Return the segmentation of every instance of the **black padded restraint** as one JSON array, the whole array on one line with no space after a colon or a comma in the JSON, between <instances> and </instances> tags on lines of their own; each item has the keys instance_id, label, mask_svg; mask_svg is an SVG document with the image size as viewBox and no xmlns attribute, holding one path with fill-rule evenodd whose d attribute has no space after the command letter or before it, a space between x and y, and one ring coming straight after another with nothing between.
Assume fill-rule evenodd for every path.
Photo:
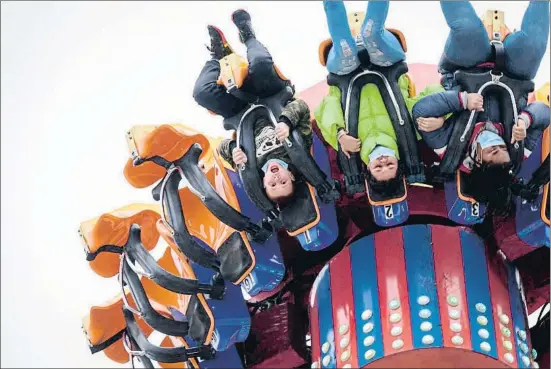
<instances>
[{"instance_id":1,"label":"black padded restraint","mask_svg":"<svg viewBox=\"0 0 551 369\"><path fill-rule=\"evenodd\" d=\"M214 349L210 346L202 346L191 348L180 347L174 348L162 348L151 344L147 338L139 328L132 313L124 307L123 312L127 325L127 333L136 343L138 347L142 350L146 357L157 362L168 363L175 363L184 362L190 358L198 357L204 359L211 359L214 355Z\"/></svg>"},{"instance_id":2,"label":"black padded restraint","mask_svg":"<svg viewBox=\"0 0 551 369\"><path fill-rule=\"evenodd\" d=\"M130 234L124 249L131 262L137 262L144 270L147 275L147 277L163 288L179 294L192 295L199 293L206 294L215 299L221 299L226 291L223 283L215 285L199 283L197 279L186 279L176 276L162 268L144 247L141 241L141 231L138 225L133 224L130 229Z\"/></svg>"},{"instance_id":3,"label":"black padded restraint","mask_svg":"<svg viewBox=\"0 0 551 369\"><path fill-rule=\"evenodd\" d=\"M498 78L490 71L478 73L457 70L454 77L463 91L472 92L479 92L484 85L483 95L496 94L500 102L501 115L505 133L503 138L506 143L512 160L514 174L519 170L524 154L524 142L518 142L514 144L510 143L514 122L514 116L519 110L518 106L522 98L534 89L534 82L518 80L500 74ZM465 110L459 114L454 126L446 151L439 168L439 177L444 180L453 179L467 148L477 120L478 112ZM508 87L513 95L517 110L515 113L510 94L502 85L497 85L493 80Z\"/></svg>"},{"instance_id":4,"label":"black padded restraint","mask_svg":"<svg viewBox=\"0 0 551 369\"><path fill-rule=\"evenodd\" d=\"M206 177L205 173L199 168L198 163L199 158L202 152L202 148L195 142L183 157L181 161L184 174L194 192L198 193L201 200L213 215L223 223L238 231L247 231L256 242L265 242L271 235L271 230L254 224L250 219L236 210L220 197L220 196L212 186Z\"/></svg>"}]
</instances>

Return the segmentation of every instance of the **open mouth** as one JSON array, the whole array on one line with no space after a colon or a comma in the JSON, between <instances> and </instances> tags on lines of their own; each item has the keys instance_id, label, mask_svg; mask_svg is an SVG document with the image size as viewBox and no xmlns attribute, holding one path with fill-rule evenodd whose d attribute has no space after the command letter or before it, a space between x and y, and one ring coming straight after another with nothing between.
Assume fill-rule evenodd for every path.
<instances>
[{"instance_id":1,"label":"open mouth","mask_svg":"<svg viewBox=\"0 0 551 369\"><path fill-rule=\"evenodd\" d=\"M269 171L272 173L277 173L279 170L279 168L277 164L272 164L271 166L270 164Z\"/></svg>"}]
</instances>

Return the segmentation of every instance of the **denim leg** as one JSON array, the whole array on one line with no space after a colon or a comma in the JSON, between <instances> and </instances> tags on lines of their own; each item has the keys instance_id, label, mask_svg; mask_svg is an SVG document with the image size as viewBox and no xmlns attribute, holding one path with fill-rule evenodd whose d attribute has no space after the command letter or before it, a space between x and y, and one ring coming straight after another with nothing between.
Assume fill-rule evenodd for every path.
<instances>
[{"instance_id":1,"label":"denim leg","mask_svg":"<svg viewBox=\"0 0 551 369\"><path fill-rule=\"evenodd\" d=\"M386 19L388 14L389 4L389 0L383 1L369 1L364 21L361 28L361 33L363 41L369 55L371 63L380 66L389 66L401 61L405 60L405 54L399 41L393 34L384 28Z\"/></svg>"},{"instance_id":2,"label":"denim leg","mask_svg":"<svg viewBox=\"0 0 551 369\"><path fill-rule=\"evenodd\" d=\"M442 58L462 67L466 68L475 66L488 60L491 55L491 47L486 30L481 20L476 13L469 1L456 1L442 0L440 3L442 11L450 30L445 46Z\"/></svg>"},{"instance_id":3,"label":"denim leg","mask_svg":"<svg viewBox=\"0 0 551 369\"><path fill-rule=\"evenodd\" d=\"M504 41L506 69L511 73L521 78L529 79L533 79L537 72L546 49L549 35L550 19L549 11L550 11L549 1L531 1L527 9L524 14L521 26L521 30L509 35Z\"/></svg>"},{"instance_id":4,"label":"denim leg","mask_svg":"<svg viewBox=\"0 0 551 369\"><path fill-rule=\"evenodd\" d=\"M353 72L360 64L356 43L350 32L345 6L342 0L324 0L323 3L330 35L334 46L330 49L326 65L329 72L340 75L344 75Z\"/></svg>"},{"instance_id":5,"label":"denim leg","mask_svg":"<svg viewBox=\"0 0 551 369\"><path fill-rule=\"evenodd\" d=\"M270 96L280 91L288 85L288 83L280 78L274 68L273 58L265 46L255 38L251 38L246 41L247 55L249 66L248 76L245 83L248 86L244 89L252 90L251 92L260 97L265 97Z\"/></svg>"},{"instance_id":6,"label":"denim leg","mask_svg":"<svg viewBox=\"0 0 551 369\"><path fill-rule=\"evenodd\" d=\"M210 59L204 66L195 84L193 91L193 98L199 105L206 109L211 111L216 114L220 115L224 118L228 118L236 114L246 106L246 103L227 93L226 88L222 85L216 84L220 73L220 66L218 60Z\"/></svg>"}]
</instances>

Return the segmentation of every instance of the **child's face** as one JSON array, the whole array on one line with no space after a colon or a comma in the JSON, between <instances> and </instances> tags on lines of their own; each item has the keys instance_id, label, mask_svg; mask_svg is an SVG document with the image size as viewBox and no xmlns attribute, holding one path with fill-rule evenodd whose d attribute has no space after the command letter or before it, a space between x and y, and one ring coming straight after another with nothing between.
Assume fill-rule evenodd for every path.
<instances>
[{"instance_id":1,"label":"child's face","mask_svg":"<svg viewBox=\"0 0 551 369\"><path fill-rule=\"evenodd\" d=\"M276 202L279 199L291 196L294 190L293 175L289 170L284 168L278 162L271 162L266 171L263 181L267 196L271 200Z\"/></svg>"},{"instance_id":2,"label":"child's face","mask_svg":"<svg viewBox=\"0 0 551 369\"><path fill-rule=\"evenodd\" d=\"M381 156L376 159L369 162L369 169L372 176L378 181L386 181L396 177L397 173L398 165L397 159L391 156Z\"/></svg>"},{"instance_id":3,"label":"child's face","mask_svg":"<svg viewBox=\"0 0 551 369\"><path fill-rule=\"evenodd\" d=\"M506 164L510 162L510 157L506 145L497 145L488 147L484 149L481 149L479 144L478 148L481 153L481 159L483 163L496 164Z\"/></svg>"}]
</instances>

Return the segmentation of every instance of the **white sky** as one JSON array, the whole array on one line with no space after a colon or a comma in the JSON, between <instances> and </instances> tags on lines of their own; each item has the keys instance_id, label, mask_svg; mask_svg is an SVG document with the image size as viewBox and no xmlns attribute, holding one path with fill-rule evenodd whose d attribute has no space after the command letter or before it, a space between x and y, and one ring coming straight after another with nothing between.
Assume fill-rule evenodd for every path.
<instances>
[{"instance_id":1,"label":"white sky","mask_svg":"<svg viewBox=\"0 0 551 369\"><path fill-rule=\"evenodd\" d=\"M204 45L208 40L206 25L210 23L221 27L236 50L244 52L230 18L232 10L243 7L250 11L258 38L267 45L282 71L293 80L299 91L324 79L327 71L318 63L317 50L319 42L328 36L322 2L201 2L2 2L1 25L1 122L2 190L1 311L2 367L114 367L102 353L91 356L80 328L81 319L91 305L102 302L117 293L117 282L98 278L87 266L76 231L80 222L133 202L152 202L150 191L134 189L125 182L121 171L128 156L124 135L131 126L142 124L182 123L194 126L209 134L224 134L220 122L195 104L191 96L193 84L208 55ZM408 62L437 63L448 31L437 2L392 2L386 26L400 28L408 38ZM519 27L527 2L477 2L473 3L480 15L487 8L496 7L506 11L506 21L511 29ZM536 80L536 87L549 80L549 46ZM365 2L347 2L348 10L364 10Z\"/></svg>"}]
</instances>

